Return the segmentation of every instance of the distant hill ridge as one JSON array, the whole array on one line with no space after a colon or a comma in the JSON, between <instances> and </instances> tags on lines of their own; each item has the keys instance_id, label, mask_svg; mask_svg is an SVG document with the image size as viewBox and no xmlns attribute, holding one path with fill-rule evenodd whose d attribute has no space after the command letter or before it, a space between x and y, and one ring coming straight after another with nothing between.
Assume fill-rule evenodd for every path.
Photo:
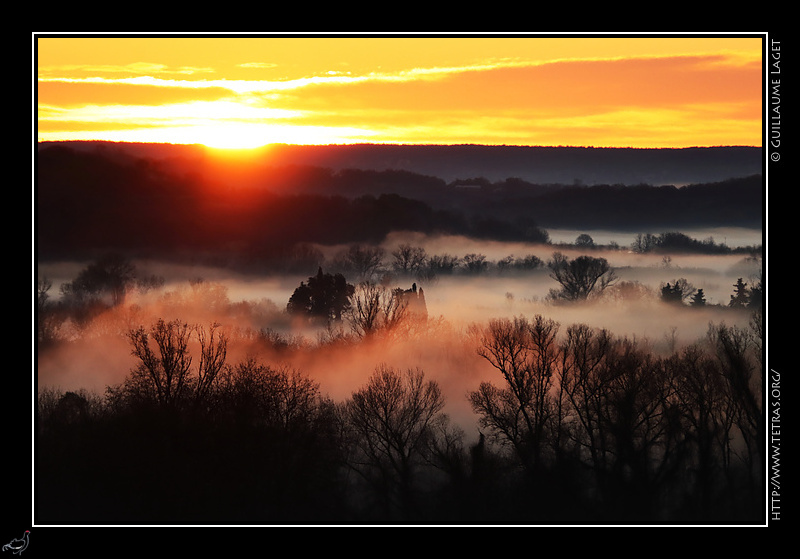
<instances>
[{"instance_id":1,"label":"distant hill ridge","mask_svg":"<svg viewBox=\"0 0 800 559\"><path fill-rule=\"evenodd\" d=\"M459 179L482 177L495 181L513 177L536 183L585 184L669 184L680 185L698 182L711 182L762 173L762 148L739 147L656 149L460 145L448 146L372 145L348 146L275 146L283 161L304 164L314 164L335 169L350 168L382 170L395 169L436 176L449 182Z\"/></svg>"},{"instance_id":2,"label":"distant hill ridge","mask_svg":"<svg viewBox=\"0 0 800 559\"><path fill-rule=\"evenodd\" d=\"M276 148L271 155L277 166L240 172L241 163L235 160L220 164L205 157L198 147L161 147L150 145L56 144L40 150L36 162L35 216L37 255L56 258L84 251L103 250L238 254L261 258L301 243L340 244L358 242L380 242L392 231L414 231L427 234L454 234L486 239L543 242L547 235L541 228L572 228L640 231L705 226L762 227L764 192L761 174L710 182L694 182L686 187L618 184L584 185L538 185L515 179L492 182L487 179L446 184L444 179L409 171L348 169L333 172L326 167L290 163ZM313 162L326 165L321 151Z\"/></svg>"},{"instance_id":3,"label":"distant hill ridge","mask_svg":"<svg viewBox=\"0 0 800 559\"><path fill-rule=\"evenodd\" d=\"M736 146L674 148L621 148L461 145L415 145L369 144L313 146L277 144L263 149L265 164L317 166L337 171L344 169L382 170L401 170L440 178L448 182L479 177L494 181L515 178L538 184L622 184L681 185L704 182L715 182L763 173L763 150L759 147ZM62 142L74 148L103 145L144 157L185 157L200 156L206 149L200 146L90 142ZM42 142L41 147L53 144Z\"/></svg>"}]
</instances>

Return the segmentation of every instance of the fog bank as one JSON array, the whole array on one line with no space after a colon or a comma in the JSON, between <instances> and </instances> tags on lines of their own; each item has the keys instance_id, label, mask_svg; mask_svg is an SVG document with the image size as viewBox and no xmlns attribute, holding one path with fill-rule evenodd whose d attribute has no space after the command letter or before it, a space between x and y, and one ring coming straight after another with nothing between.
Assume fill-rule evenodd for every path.
<instances>
[{"instance_id":1,"label":"fog bank","mask_svg":"<svg viewBox=\"0 0 800 559\"><path fill-rule=\"evenodd\" d=\"M615 336L633 338L664 354L704 338L710 323L747 326L750 314L727 308L737 277L750 283L760 272L760 261L738 255L637 254L626 250L591 249L590 255L607 258L620 280L597 301L558 305L548 299L549 291L559 286L545 267L511 273L490 267L480 274L454 273L425 280L388 273L383 280L393 287L409 288L413 281L424 291L429 319L393 338L344 344L326 343L324 330L299 324L284 312L293 290L317 270L295 275L256 275L220 268L147 261L136 262L137 270L162 276L165 284L156 290L129 293L123 305L103 312L86 325L63 324L60 332L65 341L38 353L36 374L39 386L51 386L66 390L86 389L101 393L109 386L122 382L135 364L126 335L130 327L149 326L160 318L203 324L218 322L232 335L227 362L234 364L252 355L269 365L297 369L319 382L322 392L341 402L364 384L377 365L385 363L398 369L419 368L441 385L447 400L447 412L469 433L476 433L476 421L465 396L485 379L499 383L498 373L477 355L475 342L467 333L471 324L482 324L493 318L542 315L560 322L562 336L568 326L579 323L610 330ZM401 241L423 246L429 255L447 253L460 257L477 252L493 262L510 255L521 257L532 254L546 262L557 249L571 257L586 253L586 249L518 243L487 243L459 237L425 237L396 234L383 243L387 256ZM703 308L668 305L659 300L660 285L682 278L703 291L709 304ZM42 264L37 273L54 281L53 296L57 299L58 283L72 280L85 263ZM265 332L287 342L289 347L276 347L266 342ZM343 247L323 247L328 259Z\"/></svg>"}]
</instances>

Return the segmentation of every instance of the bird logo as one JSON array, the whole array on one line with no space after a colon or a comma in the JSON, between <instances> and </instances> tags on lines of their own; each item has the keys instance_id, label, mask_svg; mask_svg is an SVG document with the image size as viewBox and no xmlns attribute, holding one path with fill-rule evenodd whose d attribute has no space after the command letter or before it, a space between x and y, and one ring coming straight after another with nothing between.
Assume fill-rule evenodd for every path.
<instances>
[{"instance_id":1,"label":"bird logo","mask_svg":"<svg viewBox=\"0 0 800 559\"><path fill-rule=\"evenodd\" d=\"M29 542L29 537L30 531L26 530L22 538L18 539L14 539L8 543L3 546L3 551L12 551L12 553L18 555L22 553L27 547Z\"/></svg>"}]
</instances>

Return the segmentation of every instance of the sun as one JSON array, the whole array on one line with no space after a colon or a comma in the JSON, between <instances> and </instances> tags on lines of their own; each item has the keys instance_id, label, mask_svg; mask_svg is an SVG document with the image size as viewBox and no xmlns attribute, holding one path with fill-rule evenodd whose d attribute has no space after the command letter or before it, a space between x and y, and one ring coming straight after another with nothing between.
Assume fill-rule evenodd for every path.
<instances>
[{"instance_id":1,"label":"sun","mask_svg":"<svg viewBox=\"0 0 800 559\"><path fill-rule=\"evenodd\" d=\"M196 143L202 144L210 148L233 150L256 149L274 142L269 128L261 125L236 123L222 123L209 126L203 126L196 130Z\"/></svg>"},{"instance_id":2,"label":"sun","mask_svg":"<svg viewBox=\"0 0 800 559\"><path fill-rule=\"evenodd\" d=\"M184 136L189 143L201 144L213 149L241 150L256 149L275 144L318 145L343 144L363 142L374 135L373 131L360 129L309 125L219 122L212 124L194 127L192 132Z\"/></svg>"}]
</instances>

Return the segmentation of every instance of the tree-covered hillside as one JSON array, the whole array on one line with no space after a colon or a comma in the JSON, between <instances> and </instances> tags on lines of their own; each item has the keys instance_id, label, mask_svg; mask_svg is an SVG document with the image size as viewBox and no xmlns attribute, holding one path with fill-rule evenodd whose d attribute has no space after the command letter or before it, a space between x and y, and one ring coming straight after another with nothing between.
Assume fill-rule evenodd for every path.
<instances>
[{"instance_id":1,"label":"tree-covered hillside","mask_svg":"<svg viewBox=\"0 0 800 559\"><path fill-rule=\"evenodd\" d=\"M211 172L210 167L184 159L177 161L122 155L109 149L81 150L52 144L37 152L35 224L37 254L41 259L104 250L153 253L238 251L246 255L268 255L294 243L311 242L326 244L381 241L389 232L400 230L455 234L502 240L547 241L543 227L591 227L635 230L642 227L672 228L703 225L760 227L762 221L763 185L759 175L714 183L675 187L604 185L587 186L539 185L512 178L497 182L487 179L450 183L435 177L400 171L341 170L277 165L247 174Z\"/></svg>"}]
</instances>

